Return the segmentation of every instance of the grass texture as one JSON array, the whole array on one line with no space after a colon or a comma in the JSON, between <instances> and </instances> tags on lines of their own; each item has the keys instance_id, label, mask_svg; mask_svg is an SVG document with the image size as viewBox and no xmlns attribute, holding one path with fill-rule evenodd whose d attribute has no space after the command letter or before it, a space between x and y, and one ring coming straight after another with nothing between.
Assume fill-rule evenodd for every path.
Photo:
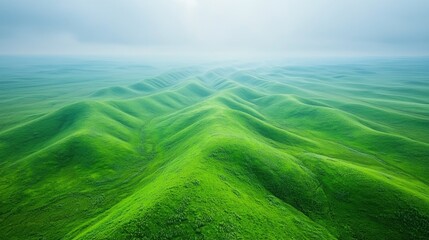
<instances>
[{"instance_id":1,"label":"grass texture","mask_svg":"<svg viewBox=\"0 0 429 240\"><path fill-rule=\"evenodd\" d=\"M0 59L3 65L0 78L0 239L429 239L429 62L423 59L373 60L339 64L217 64L186 67L151 67L145 65L73 61L53 63L46 60L21 64L23 59Z\"/></svg>"}]
</instances>

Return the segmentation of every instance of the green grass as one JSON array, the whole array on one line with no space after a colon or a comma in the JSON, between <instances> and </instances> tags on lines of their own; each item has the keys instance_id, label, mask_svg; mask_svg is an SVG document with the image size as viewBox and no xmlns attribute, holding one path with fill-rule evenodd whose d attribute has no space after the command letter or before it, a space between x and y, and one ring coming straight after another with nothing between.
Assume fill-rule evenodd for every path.
<instances>
[{"instance_id":1,"label":"green grass","mask_svg":"<svg viewBox=\"0 0 429 240\"><path fill-rule=\"evenodd\" d=\"M0 79L0 239L11 239L429 239L429 63L426 59L376 60L331 65L239 64L156 68L136 63L100 62L70 60L53 64L49 59L21 66L18 60L0 59L3 66Z\"/></svg>"}]
</instances>

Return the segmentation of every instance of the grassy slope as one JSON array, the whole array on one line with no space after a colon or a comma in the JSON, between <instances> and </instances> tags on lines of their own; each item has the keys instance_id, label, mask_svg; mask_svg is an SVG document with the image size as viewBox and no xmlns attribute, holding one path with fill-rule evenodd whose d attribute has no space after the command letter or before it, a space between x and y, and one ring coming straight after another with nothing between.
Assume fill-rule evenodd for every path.
<instances>
[{"instance_id":1,"label":"grassy slope","mask_svg":"<svg viewBox=\"0 0 429 240\"><path fill-rule=\"evenodd\" d=\"M138 82L94 90L78 103L67 105L33 120L10 127L0 133L0 235L10 239L85 239L176 238L251 239L260 238L283 239L423 239L429 237L429 146L428 73L418 64L406 67L402 65L356 65L301 67L226 67L210 69L189 68L172 71Z\"/></svg>"}]
</instances>

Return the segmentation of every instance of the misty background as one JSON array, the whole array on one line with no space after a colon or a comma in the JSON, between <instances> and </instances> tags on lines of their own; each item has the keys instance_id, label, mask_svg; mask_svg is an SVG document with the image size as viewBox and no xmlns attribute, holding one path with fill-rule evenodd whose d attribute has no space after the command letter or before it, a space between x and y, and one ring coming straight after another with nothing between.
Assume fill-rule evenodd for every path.
<instances>
[{"instance_id":1,"label":"misty background","mask_svg":"<svg viewBox=\"0 0 429 240\"><path fill-rule=\"evenodd\" d=\"M344 0L340 1L330 0L125 0L118 1L98 0L80 0L68 1L46 0L0 0L0 54L93 55L159 55L163 56L184 55L232 55L308 56L393 55L429 55L429 0Z\"/></svg>"}]
</instances>

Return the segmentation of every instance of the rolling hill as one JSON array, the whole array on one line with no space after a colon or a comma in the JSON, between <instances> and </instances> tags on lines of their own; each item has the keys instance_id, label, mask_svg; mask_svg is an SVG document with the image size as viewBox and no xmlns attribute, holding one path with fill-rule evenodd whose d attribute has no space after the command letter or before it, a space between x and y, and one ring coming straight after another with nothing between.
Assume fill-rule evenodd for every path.
<instances>
[{"instance_id":1,"label":"rolling hill","mask_svg":"<svg viewBox=\"0 0 429 240\"><path fill-rule=\"evenodd\" d=\"M425 60L397 60L336 64L299 65L265 64L218 64L164 69L138 68L127 80L107 79L88 81L73 80L73 87L60 82L44 85L25 82L22 77L10 82L10 75L2 75L1 83L8 86L7 97L1 98L0 167L0 235L2 239L429 239L429 63ZM136 72L149 72L149 76L136 80ZM44 92L49 92L49 96L39 96Z\"/></svg>"}]
</instances>

